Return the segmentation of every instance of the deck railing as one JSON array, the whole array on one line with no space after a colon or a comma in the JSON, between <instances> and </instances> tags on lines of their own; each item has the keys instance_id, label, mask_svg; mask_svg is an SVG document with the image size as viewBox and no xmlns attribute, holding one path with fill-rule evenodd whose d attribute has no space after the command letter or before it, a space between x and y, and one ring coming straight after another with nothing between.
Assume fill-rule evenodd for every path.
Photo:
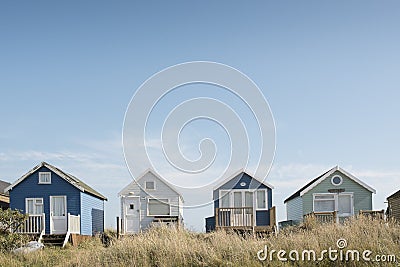
<instances>
[{"instance_id":1,"label":"deck railing","mask_svg":"<svg viewBox=\"0 0 400 267\"><path fill-rule=\"evenodd\" d=\"M323 223L327 223L338 222L337 212L335 211L331 211L333 212L312 212L308 214L304 215L304 217L305 219L310 218L315 218L318 222Z\"/></svg>"},{"instance_id":2,"label":"deck railing","mask_svg":"<svg viewBox=\"0 0 400 267\"><path fill-rule=\"evenodd\" d=\"M40 234L45 231L45 214L43 213L44 214L32 215L28 215L28 217L24 223L17 228L16 232L20 233L29 234Z\"/></svg>"},{"instance_id":3,"label":"deck railing","mask_svg":"<svg viewBox=\"0 0 400 267\"><path fill-rule=\"evenodd\" d=\"M230 208L216 208L216 227L226 228L241 227L253 227L254 223L253 208L251 207L234 207Z\"/></svg>"},{"instance_id":4,"label":"deck railing","mask_svg":"<svg viewBox=\"0 0 400 267\"><path fill-rule=\"evenodd\" d=\"M382 219L382 221L385 217L385 211L383 210L360 210L359 213L359 215L362 215L370 217L376 219Z\"/></svg>"},{"instance_id":5,"label":"deck railing","mask_svg":"<svg viewBox=\"0 0 400 267\"><path fill-rule=\"evenodd\" d=\"M68 232L72 234L80 234L80 215L71 215L69 212L68 215Z\"/></svg>"}]
</instances>

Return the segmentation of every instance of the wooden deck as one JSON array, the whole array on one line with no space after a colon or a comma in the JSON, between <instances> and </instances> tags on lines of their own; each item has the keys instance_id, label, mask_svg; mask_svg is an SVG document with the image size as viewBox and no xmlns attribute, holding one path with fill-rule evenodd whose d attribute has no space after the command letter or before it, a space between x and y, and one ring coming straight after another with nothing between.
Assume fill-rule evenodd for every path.
<instances>
[{"instance_id":1,"label":"wooden deck","mask_svg":"<svg viewBox=\"0 0 400 267\"><path fill-rule=\"evenodd\" d=\"M34 215L30 214L27 218L24 223L14 230L18 233L31 235L37 237L38 242L42 242L45 236L46 228L45 218L46 219L44 212L43 214ZM67 215L67 230L65 234L59 235L47 235L47 237L58 236L63 236L62 248L64 247L68 241L71 234L80 235L80 223L81 225L80 215L71 215L69 212Z\"/></svg>"},{"instance_id":2,"label":"wooden deck","mask_svg":"<svg viewBox=\"0 0 400 267\"><path fill-rule=\"evenodd\" d=\"M275 230L276 224L276 210L274 205L269 211L269 217L270 223L269 225L257 226L256 223L255 213L253 207L243 207L217 208L215 214L216 230L228 230L239 231L262 232L270 232Z\"/></svg>"},{"instance_id":3,"label":"wooden deck","mask_svg":"<svg viewBox=\"0 0 400 267\"><path fill-rule=\"evenodd\" d=\"M338 222L337 212L335 211L331 211L333 212L312 212L308 214L304 215L304 219L311 218L315 218L318 222L323 223L327 223Z\"/></svg>"},{"instance_id":4,"label":"wooden deck","mask_svg":"<svg viewBox=\"0 0 400 267\"><path fill-rule=\"evenodd\" d=\"M312 212L308 214L304 215L304 219L314 217L312 218L316 218L317 221L321 223L336 223L343 222L344 218L345 219L349 217L342 217L338 216L337 211L332 211L334 212ZM360 210L359 213L360 216L365 216L376 219L380 219L384 220L385 219L385 215L384 210Z\"/></svg>"}]
</instances>

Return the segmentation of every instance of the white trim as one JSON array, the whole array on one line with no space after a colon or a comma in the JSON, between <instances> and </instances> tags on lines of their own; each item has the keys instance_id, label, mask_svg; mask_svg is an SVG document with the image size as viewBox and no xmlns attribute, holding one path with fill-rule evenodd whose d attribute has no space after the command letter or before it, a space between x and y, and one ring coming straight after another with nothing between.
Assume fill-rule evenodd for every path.
<instances>
[{"instance_id":1,"label":"white trim","mask_svg":"<svg viewBox=\"0 0 400 267\"><path fill-rule=\"evenodd\" d=\"M333 176L332 176L331 180L331 184L335 186L340 186L343 182L343 177L339 175L335 175ZM334 183L334 178L339 178L340 180L341 181L337 184Z\"/></svg>"},{"instance_id":2,"label":"white trim","mask_svg":"<svg viewBox=\"0 0 400 267\"><path fill-rule=\"evenodd\" d=\"M312 184L300 192L300 196L302 196L306 193L308 192L316 186L323 181L333 173L336 171L338 171L340 172L355 182L359 184L369 191L373 193L376 193L376 190L364 183L354 176L341 168L338 166L337 166L333 168L320 178Z\"/></svg>"},{"instance_id":3,"label":"white trim","mask_svg":"<svg viewBox=\"0 0 400 267\"><path fill-rule=\"evenodd\" d=\"M249 175L250 177L254 179L260 183L265 185L271 189L274 189L274 187L270 184L265 181L261 181L261 180L248 173L242 168L243 169L241 169L237 171L232 175L220 182L216 185L213 187L213 191L218 189L223 185L231 180L242 173Z\"/></svg>"},{"instance_id":4,"label":"white trim","mask_svg":"<svg viewBox=\"0 0 400 267\"><path fill-rule=\"evenodd\" d=\"M39 172L38 175L39 176L38 179L38 184L51 184L52 179L51 178L51 174L53 173L49 172ZM43 176L44 175L49 175L49 180L50 181L46 182L41 181L41 176Z\"/></svg>"},{"instance_id":5,"label":"white trim","mask_svg":"<svg viewBox=\"0 0 400 267\"><path fill-rule=\"evenodd\" d=\"M268 201L268 190L266 189L257 189L259 190L255 191L255 209L258 210L262 211L269 210L268 205L269 204ZM264 191L265 195L265 208L258 208L258 202L257 197L258 191Z\"/></svg>"},{"instance_id":6,"label":"white trim","mask_svg":"<svg viewBox=\"0 0 400 267\"><path fill-rule=\"evenodd\" d=\"M147 198L147 217L164 216L168 217L171 216L172 212L171 208L170 199L166 198ZM169 214L167 215L160 215L154 214L150 215L149 212L149 204L150 200L156 200L162 203L163 204L167 204L169 207ZM168 201L165 201L166 200Z\"/></svg>"}]
</instances>

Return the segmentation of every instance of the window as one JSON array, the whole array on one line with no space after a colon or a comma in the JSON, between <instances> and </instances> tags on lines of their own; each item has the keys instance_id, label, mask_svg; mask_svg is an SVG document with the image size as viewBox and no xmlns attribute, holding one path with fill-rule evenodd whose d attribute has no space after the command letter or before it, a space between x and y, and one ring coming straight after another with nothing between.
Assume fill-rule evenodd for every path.
<instances>
[{"instance_id":1,"label":"window","mask_svg":"<svg viewBox=\"0 0 400 267\"><path fill-rule=\"evenodd\" d=\"M233 193L234 199L233 207L237 208L241 208L243 206L242 203L242 192L238 191L240 192L235 192ZM234 210L235 214L240 214L241 212L241 210L240 209L236 209Z\"/></svg>"},{"instance_id":2,"label":"window","mask_svg":"<svg viewBox=\"0 0 400 267\"><path fill-rule=\"evenodd\" d=\"M51 172L39 172L39 184L51 184Z\"/></svg>"},{"instance_id":3,"label":"window","mask_svg":"<svg viewBox=\"0 0 400 267\"><path fill-rule=\"evenodd\" d=\"M242 195L241 193L243 192L236 192L232 193L234 194L234 203L233 207L242 207Z\"/></svg>"},{"instance_id":4,"label":"window","mask_svg":"<svg viewBox=\"0 0 400 267\"><path fill-rule=\"evenodd\" d=\"M43 212L43 199L41 198L27 198L26 201L26 213L34 215L42 214Z\"/></svg>"},{"instance_id":5,"label":"window","mask_svg":"<svg viewBox=\"0 0 400 267\"><path fill-rule=\"evenodd\" d=\"M50 212L51 216L66 216L66 196L50 196L51 204L51 210Z\"/></svg>"},{"instance_id":6,"label":"window","mask_svg":"<svg viewBox=\"0 0 400 267\"><path fill-rule=\"evenodd\" d=\"M335 209L335 196L332 194L325 194L323 195L314 195L314 211L317 212L325 212L334 211Z\"/></svg>"},{"instance_id":7,"label":"window","mask_svg":"<svg viewBox=\"0 0 400 267\"><path fill-rule=\"evenodd\" d=\"M247 192L244 192L245 197L244 206L247 207L253 207L253 192L245 191ZM251 213L251 209L246 209L246 214L250 214Z\"/></svg>"},{"instance_id":8,"label":"window","mask_svg":"<svg viewBox=\"0 0 400 267\"><path fill-rule=\"evenodd\" d=\"M314 194L314 212L327 212L338 211L338 216L344 217L353 215L353 193L342 193L338 194Z\"/></svg>"},{"instance_id":9,"label":"window","mask_svg":"<svg viewBox=\"0 0 400 267\"><path fill-rule=\"evenodd\" d=\"M253 192L250 192L246 191L245 194L245 207L253 207Z\"/></svg>"},{"instance_id":10,"label":"window","mask_svg":"<svg viewBox=\"0 0 400 267\"><path fill-rule=\"evenodd\" d=\"M153 181L146 181L145 184L145 189L148 190L155 190L155 182Z\"/></svg>"},{"instance_id":11,"label":"window","mask_svg":"<svg viewBox=\"0 0 400 267\"><path fill-rule=\"evenodd\" d=\"M263 210L267 209L267 190L260 190L254 191L246 190L242 190L232 190L231 191L225 190L220 190L220 207L223 208L236 207L234 208L249 207L256 207L257 210Z\"/></svg>"},{"instance_id":12,"label":"window","mask_svg":"<svg viewBox=\"0 0 400 267\"><path fill-rule=\"evenodd\" d=\"M168 199L148 199L148 216L169 216L170 214L170 206L168 203Z\"/></svg>"},{"instance_id":13,"label":"window","mask_svg":"<svg viewBox=\"0 0 400 267\"><path fill-rule=\"evenodd\" d=\"M231 206L230 203L230 195L229 191L220 191L220 203L221 201L220 206L222 208L226 208Z\"/></svg>"},{"instance_id":14,"label":"window","mask_svg":"<svg viewBox=\"0 0 400 267\"><path fill-rule=\"evenodd\" d=\"M343 180L343 178L339 175L334 175L331 179L331 183L336 186L338 186L342 184Z\"/></svg>"},{"instance_id":15,"label":"window","mask_svg":"<svg viewBox=\"0 0 400 267\"><path fill-rule=\"evenodd\" d=\"M267 209L266 196L266 192L268 191L264 190L257 190L257 209Z\"/></svg>"},{"instance_id":16,"label":"window","mask_svg":"<svg viewBox=\"0 0 400 267\"><path fill-rule=\"evenodd\" d=\"M134 204L129 204L129 209L132 210L134 209Z\"/></svg>"}]
</instances>

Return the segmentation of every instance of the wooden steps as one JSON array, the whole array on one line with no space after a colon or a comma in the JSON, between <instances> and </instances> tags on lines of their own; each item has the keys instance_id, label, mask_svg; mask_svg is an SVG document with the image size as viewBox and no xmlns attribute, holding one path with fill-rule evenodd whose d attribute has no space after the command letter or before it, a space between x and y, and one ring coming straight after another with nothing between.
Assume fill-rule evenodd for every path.
<instances>
[{"instance_id":1,"label":"wooden steps","mask_svg":"<svg viewBox=\"0 0 400 267\"><path fill-rule=\"evenodd\" d=\"M50 235L44 235L42 238L42 242L45 246L54 247L63 247L65 239L67 234L63 234L57 235L52 234Z\"/></svg>"}]
</instances>

